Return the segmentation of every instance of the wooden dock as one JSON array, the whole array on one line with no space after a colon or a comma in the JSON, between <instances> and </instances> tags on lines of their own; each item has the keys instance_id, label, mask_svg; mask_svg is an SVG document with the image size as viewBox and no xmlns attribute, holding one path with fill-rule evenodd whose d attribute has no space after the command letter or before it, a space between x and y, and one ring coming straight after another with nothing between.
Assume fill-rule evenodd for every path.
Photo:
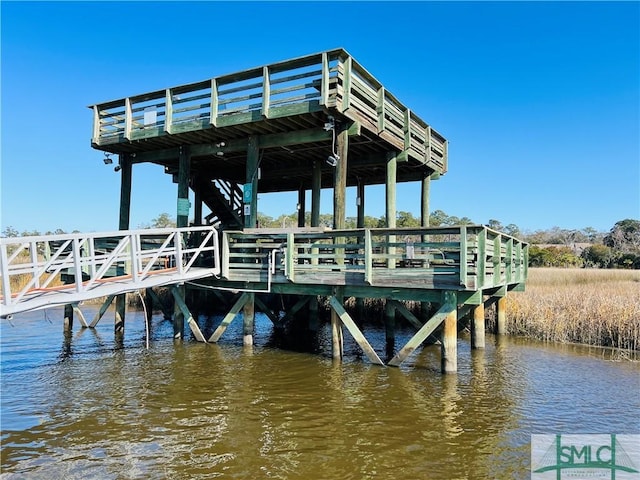
<instances>
[{"instance_id":1,"label":"wooden dock","mask_svg":"<svg viewBox=\"0 0 640 480\"><path fill-rule=\"evenodd\" d=\"M335 49L226 75L92 105L93 117L92 147L118 156L117 170L122 175L119 229L128 229L133 166L146 162L162 165L178 186L176 226L207 225L216 228L221 238L221 277L193 282L188 287L238 290L238 295L231 310L209 340L216 341L242 308L244 312L244 343L252 344L254 310L257 306L275 320L277 315L264 305L255 293L272 292L295 297L294 311L308 310L312 329L319 296L328 296L332 311L333 357L342 357L342 327L347 328L373 363L382 363L344 307L346 297L386 299L387 339L393 349L393 318L398 312L418 329L409 343L397 351L389 364L398 365L433 332L440 329L444 372L456 371L456 318L472 314L472 343L477 349L484 346L484 306L497 303L499 331L504 329L506 292L524 289L527 274L528 246L520 240L479 225L432 227L429 221L429 194L432 180L438 180L448 169L447 140L394 95L344 49ZM258 194L284 191L297 192L298 228L287 230L260 229L257 223ZM396 201L399 183L420 182L420 228L396 229ZM385 184L386 228L364 229L367 185ZM323 190L333 190L333 224L330 230L319 227L320 199ZM346 187L357 187L357 229L346 230ZM402 305L402 299L439 305L435 314L419 320ZM180 315L174 324L177 338L182 335ZM310 191L311 205L306 205L306 192ZM305 223L305 212L310 210L310 222Z\"/></svg>"}]
</instances>

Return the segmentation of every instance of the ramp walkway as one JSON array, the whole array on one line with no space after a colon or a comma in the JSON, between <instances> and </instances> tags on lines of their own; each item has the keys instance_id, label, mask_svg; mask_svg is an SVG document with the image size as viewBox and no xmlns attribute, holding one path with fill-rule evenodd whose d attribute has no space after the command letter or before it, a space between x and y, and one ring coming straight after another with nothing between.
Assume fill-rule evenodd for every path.
<instances>
[{"instance_id":1,"label":"ramp walkway","mask_svg":"<svg viewBox=\"0 0 640 480\"><path fill-rule=\"evenodd\" d=\"M0 238L0 279L1 285L0 316L8 316L16 313L59 305L75 303L110 295L116 295L151 287L183 283L220 274L220 256L217 230L209 226L178 228L130 230L109 232Z\"/></svg>"}]
</instances>

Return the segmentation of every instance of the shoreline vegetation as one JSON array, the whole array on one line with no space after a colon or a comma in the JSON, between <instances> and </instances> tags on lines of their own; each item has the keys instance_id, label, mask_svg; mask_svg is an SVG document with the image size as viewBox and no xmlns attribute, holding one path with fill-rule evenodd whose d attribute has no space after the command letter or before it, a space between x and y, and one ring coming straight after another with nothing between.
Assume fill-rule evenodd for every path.
<instances>
[{"instance_id":1,"label":"shoreline vegetation","mask_svg":"<svg viewBox=\"0 0 640 480\"><path fill-rule=\"evenodd\" d=\"M510 293L507 297L507 331L509 335L527 337L550 342L580 344L636 351L640 349L640 270L560 268L530 268L525 291Z\"/></svg>"}]
</instances>

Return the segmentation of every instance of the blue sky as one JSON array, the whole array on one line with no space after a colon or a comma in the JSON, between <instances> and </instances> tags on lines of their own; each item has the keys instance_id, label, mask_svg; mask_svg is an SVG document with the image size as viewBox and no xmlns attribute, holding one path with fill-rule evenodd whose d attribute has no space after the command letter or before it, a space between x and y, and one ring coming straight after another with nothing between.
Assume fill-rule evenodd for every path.
<instances>
[{"instance_id":1,"label":"blue sky","mask_svg":"<svg viewBox=\"0 0 640 480\"><path fill-rule=\"evenodd\" d=\"M640 217L640 2L470 2L284 2L180 2L69 2L1 2L1 229L98 231L118 228L119 177L90 146L92 118L88 105L200 80L337 47L345 48L398 98L449 140L449 173L432 183L431 208L483 224L492 218L528 231L554 227L608 231L617 220ZM147 223L164 211L175 216L177 188L157 165L134 166L131 227ZM296 194L260 195L259 210L271 216L292 212ZM409 183L398 186L398 209L419 214L419 185ZM380 186L367 189L367 215L378 216L384 214L384 195ZM321 212L331 212L331 190L323 191ZM355 192L349 192L347 215L355 215Z\"/></svg>"}]
</instances>

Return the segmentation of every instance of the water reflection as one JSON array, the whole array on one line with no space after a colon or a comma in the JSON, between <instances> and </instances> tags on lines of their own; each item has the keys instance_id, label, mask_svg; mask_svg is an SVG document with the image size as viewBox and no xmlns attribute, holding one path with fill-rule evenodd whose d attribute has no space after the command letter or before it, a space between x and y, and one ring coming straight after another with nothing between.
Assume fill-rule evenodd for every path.
<instances>
[{"instance_id":1,"label":"water reflection","mask_svg":"<svg viewBox=\"0 0 640 480\"><path fill-rule=\"evenodd\" d=\"M154 316L151 349L144 349L144 321L128 320L126 337L119 344L109 323L64 338L59 324L42 325L40 317L25 321L19 330L2 323L2 478L213 478L217 477L305 479L420 478L528 478L530 433L581 432L633 433L640 430L637 417L640 370L638 363L609 361L590 349L549 346L516 339L488 337L485 351L471 350L465 335L458 340L459 373L444 376L439 373L440 346L428 346L418 352L401 368L380 368L358 359L358 346L345 334L345 363L336 365L331 358L329 325L323 324L316 335L301 337L311 352L297 352L291 340L270 328L268 320L257 316L255 345L250 351L243 347L241 321L234 321L219 344L209 345L171 340L172 322ZM384 328L367 327L366 335L376 350L384 350ZM212 331L216 320L200 317L201 326ZM400 331L399 344L412 333Z\"/></svg>"}]
</instances>

